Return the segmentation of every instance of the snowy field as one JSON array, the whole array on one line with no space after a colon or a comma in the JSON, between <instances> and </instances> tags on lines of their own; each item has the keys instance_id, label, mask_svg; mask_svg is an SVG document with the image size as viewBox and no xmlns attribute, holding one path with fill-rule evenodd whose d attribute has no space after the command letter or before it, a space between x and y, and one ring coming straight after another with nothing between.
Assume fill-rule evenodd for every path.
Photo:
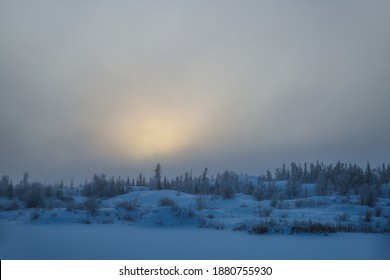
<instances>
[{"instance_id":1,"label":"snowy field","mask_svg":"<svg viewBox=\"0 0 390 280\"><path fill-rule=\"evenodd\" d=\"M197 196L170 190L153 191L146 188L136 187L132 192L100 201L95 210L86 208L87 197L78 196L66 207L52 200L52 206L45 209L28 209L21 207L10 207L15 201L1 199L3 209L0 213L0 259L202 259L390 259L390 242L389 227L390 199L379 199L377 204L381 207L380 213L374 214L375 209L359 205L357 197L317 196L292 200L285 200L272 208L269 200L257 201L251 196L239 193L234 198L225 200L215 196ZM310 233L298 231L307 226L320 225L320 232ZM368 210L374 215L366 217ZM336 227L338 232L331 232Z\"/></svg>"},{"instance_id":2,"label":"snowy field","mask_svg":"<svg viewBox=\"0 0 390 280\"><path fill-rule=\"evenodd\" d=\"M390 236L378 234L346 233L339 233L327 236L321 235L281 235L277 234L261 235L252 235L245 233L225 230L221 231L185 227L179 228L156 228L132 226L122 224L112 225L102 225L58 224L49 226L40 224L23 224L12 222L1 222L0 259L137 259L141 260L156 259L182 259L186 260L197 259L307 259L390 259Z\"/></svg>"}]
</instances>

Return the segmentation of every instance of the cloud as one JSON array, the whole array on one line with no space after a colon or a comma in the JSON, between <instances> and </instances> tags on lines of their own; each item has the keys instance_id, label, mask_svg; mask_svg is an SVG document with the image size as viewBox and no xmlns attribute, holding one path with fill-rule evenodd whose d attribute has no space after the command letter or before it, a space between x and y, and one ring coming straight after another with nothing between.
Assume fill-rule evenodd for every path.
<instances>
[{"instance_id":1,"label":"cloud","mask_svg":"<svg viewBox=\"0 0 390 280\"><path fill-rule=\"evenodd\" d=\"M26 170L48 177L96 172L136 172L161 160L175 175L185 168L201 169L207 165L217 170L232 168L249 173L290 161L335 160L364 162L368 160L380 163L390 157L388 121L390 117L389 108L390 41L388 11L389 3L378 0L374 6L361 1L325 2L300 1L295 3L268 1L213 1L121 2L87 1L82 3L46 1L1 1L0 6L0 95L1 167L7 173L20 174Z\"/></svg>"}]
</instances>

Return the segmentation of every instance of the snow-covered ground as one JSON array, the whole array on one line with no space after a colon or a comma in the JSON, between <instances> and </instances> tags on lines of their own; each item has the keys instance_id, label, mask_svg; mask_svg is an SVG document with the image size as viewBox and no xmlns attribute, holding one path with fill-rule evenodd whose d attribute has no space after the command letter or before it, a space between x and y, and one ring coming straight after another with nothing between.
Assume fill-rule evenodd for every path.
<instances>
[{"instance_id":1,"label":"snow-covered ground","mask_svg":"<svg viewBox=\"0 0 390 280\"><path fill-rule=\"evenodd\" d=\"M77 196L67 207L53 201L53 206L46 209L25 209L21 207L6 207L15 202L2 199L3 211L0 211L0 259L390 259L390 199L378 199L376 209L359 205L357 197L317 196L292 200L285 200L272 207L269 200L257 201L251 196L239 193L234 198L225 200L216 196L197 196L170 190L155 191L138 187L129 193L101 201L96 217L82 207L86 197ZM292 232L293 225L302 226L303 221L305 226L315 224L328 225L332 228L337 227L337 233L323 232L313 234ZM260 229L267 228L266 234L258 234L254 229L257 225L261 225ZM372 212L372 217L366 217L366 212ZM345 232L347 228L357 232ZM308 194L312 191L308 185Z\"/></svg>"},{"instance_id":2,"label":"snow-covered ground","mask_svg":"<svg viewBox=\"0 0 390 280\"><path fill-rule=\"evenodd\" d=\"M158 228L131 226L124 224L105 225L99 224L88 225L74 224L58 224L49 226L40 224L24 224L12 222L2 222L1 227L2 235L0 241L0 259L137 259L141 260L154 259L281 259L390 259L390 239L389 235L354 233L339 233L327 236L321 235L280 235L276 234L264 235L252 235L242 232L235 232L227 230L220 231L190 227Z\"/></svg>"}]
</instances>

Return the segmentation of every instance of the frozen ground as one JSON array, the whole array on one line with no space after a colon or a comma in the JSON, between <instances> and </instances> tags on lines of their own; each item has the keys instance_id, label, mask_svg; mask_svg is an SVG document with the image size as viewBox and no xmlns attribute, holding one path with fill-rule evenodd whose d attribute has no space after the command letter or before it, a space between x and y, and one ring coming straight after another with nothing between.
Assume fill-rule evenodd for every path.
<instances>
[{"instance_id":1,"label":"frozen ground","mask_svg":"<svg viewBox=\"0 0 390 280\"><path fill-rule=\"evenodd\" d=\"M26 209L21 206L11 207L16 201L0 200L3 211L0 211L0 259L390 259L390 199L378 199L377 209L359 205L357 197L317 196L292 200L285 200L272 207L269 200L257 201L251 196L239 193L232 199L225 200L215 196L205 196L201 197L170 190L152 191L145 188L135 188L133 192L101 201L95 216L85 208L85 197L77 196L68 205L58 201L51 201L51 206L44 209ZM291 232L292 225L297 222L308 222L347 227L359 232L343 232L333 233L323 232L312 234ZM264 234L250 234L252 228L257 225L267 226L269 230ZM366 220L366 212L371 212L373 216ZM309 195L312 186L307 185ZM381 213L375 213L379 207Z\"/></svg>"},{"instance_id":2,"label":"frozen ground","mask_svg":"<svg viewBox=\"0 0 390 280\"><path fill-rule=\"evenodd\" d=\"M122 224L112 225L95 224L91 225L69 224L58 224L49 226L40 224L23 224L16 222L1 222L0 259L138 259L142 260L155 259L310 259L390 259L390 236L378 234L346 233L339 233L327 236L321 235L280 235L276 234L264 235L251 235L243 232L221 231L188 227L174 228L158 228L131 226Z\"/></svg>"}]
</instances>

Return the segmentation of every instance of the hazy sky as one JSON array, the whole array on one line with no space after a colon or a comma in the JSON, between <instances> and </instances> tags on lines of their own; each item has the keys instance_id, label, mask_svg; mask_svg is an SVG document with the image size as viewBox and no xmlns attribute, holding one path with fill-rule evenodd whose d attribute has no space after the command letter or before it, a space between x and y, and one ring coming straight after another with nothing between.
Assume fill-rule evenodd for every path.
<instances>
[{"instance_id":1,"label":"hazy sky","mask_svg":"<svg viewBox=\"0 0 390 280\"><path fill-rule=\"evenodd\" d=\"M59 178L84 180L101 171L109 175L136 176L140 171L150 177L157 162L162 164L164 175L178 175L190 169L198 176L204 167L209 167L211 174L231 169L241 173L257 174L292 161L333 163L337 161L365 164L368 159L373 165L390 162L390 1L165 1L0 1L0 173L20 178L28 170L32 179L52 181Z\"/></svg>"}]
</instances>

